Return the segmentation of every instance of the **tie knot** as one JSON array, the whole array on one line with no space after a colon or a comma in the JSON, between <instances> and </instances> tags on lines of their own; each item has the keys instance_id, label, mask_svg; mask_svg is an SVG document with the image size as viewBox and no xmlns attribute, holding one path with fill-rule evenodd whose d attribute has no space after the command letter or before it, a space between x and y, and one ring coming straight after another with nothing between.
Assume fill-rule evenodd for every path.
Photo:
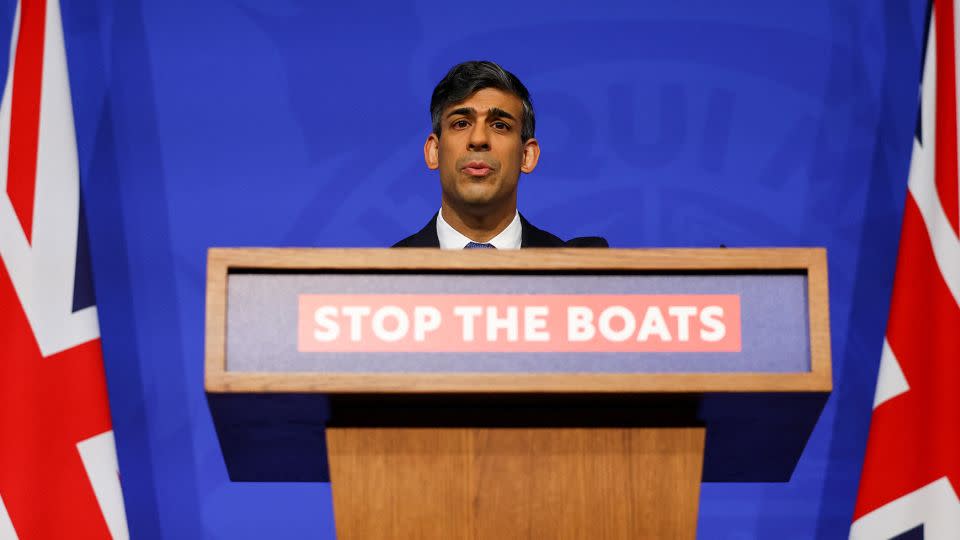
<instances>
[{"instance_id":1,"label":"tie knot","mask_svg":"<svg viewBox=\"0 0 960 540\"><path fill-rule=\"evenodd\" d=\"M487 248L492 249L496 249L496 247L489 243L479 243L470 241L463 249L483 249Z\"/></svg>"}]
</instances>

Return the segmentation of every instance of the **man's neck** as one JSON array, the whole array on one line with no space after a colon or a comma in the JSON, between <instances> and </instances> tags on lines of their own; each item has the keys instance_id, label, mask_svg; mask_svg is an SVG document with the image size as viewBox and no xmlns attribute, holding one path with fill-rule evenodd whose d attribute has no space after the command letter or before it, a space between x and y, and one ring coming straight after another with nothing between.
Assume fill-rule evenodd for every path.
<instances>
[{"instance_id":1,"label":"man's neck","mask_svg":"<svg viewBox=\"0 0 960 540\"><path fill-rule=\"evenodd\" d=\"M476 242L483 243L487 242L495 237L501 232L512 222L516 215L516 203L494 211L478 214L459 210L443 201L441 207L442 219L456 230L468 238Z\"/></svg>"}]
</instances>

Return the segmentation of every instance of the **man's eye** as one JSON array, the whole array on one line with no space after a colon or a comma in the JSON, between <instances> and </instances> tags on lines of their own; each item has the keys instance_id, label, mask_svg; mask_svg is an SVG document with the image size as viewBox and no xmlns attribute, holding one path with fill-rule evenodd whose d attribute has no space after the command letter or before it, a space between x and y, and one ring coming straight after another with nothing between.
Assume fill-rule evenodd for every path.
<instances>
[{"instance_id":1,"label":"man's eye","mask_svg":"<svg viewBox=\"0 0 960 540\"><path fill-rule=\"evenodd\" d=\"M458 120L454 122L453 123L453 127L462 129L468 126L468 122L465 120Z\"/></svg>"},{"instance_id":2,"label":"man's eye","mask_svg":"<svg viewBox=\"0 0 960 540\"><path fill-rule=\"evenodd\" d=\"M498 130L505 130L509 129L510 126L504 122L499 122L499 121L493 123L493 127Z\"/></svg>"}]
</instances>

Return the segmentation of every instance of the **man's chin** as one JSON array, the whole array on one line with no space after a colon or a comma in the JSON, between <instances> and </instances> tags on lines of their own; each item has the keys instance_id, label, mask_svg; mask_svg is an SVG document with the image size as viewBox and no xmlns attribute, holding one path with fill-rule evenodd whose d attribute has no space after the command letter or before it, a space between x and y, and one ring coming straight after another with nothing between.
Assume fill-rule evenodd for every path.
<instances>
[{"instance_id":1,"label":"man's chin","mask_svg":"<svg viewBox=\"0 0 960 540\"><path fill-rule=\"evenodd\" d=\"M478 189L469 189L461 192L459 198L462 203L466 206L482 208L494 205L497 199L497 194L494 190Z\"/></svg>"}]
</instances>

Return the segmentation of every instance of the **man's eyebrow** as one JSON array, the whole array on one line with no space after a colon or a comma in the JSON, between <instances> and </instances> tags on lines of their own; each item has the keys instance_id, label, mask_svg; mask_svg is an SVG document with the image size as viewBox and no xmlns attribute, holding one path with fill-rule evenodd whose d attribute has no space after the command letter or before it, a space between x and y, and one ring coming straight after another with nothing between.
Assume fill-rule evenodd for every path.
<instances>
[{"instance_id":1,"label":"man's eyebrow","mask_svg":"<svg viewBox=\"0 0 960 540\"><path fill-rule=\"evenodd\" d=\"M510 113L498 107L491 107L487 113L487 119L504 118L516 121L516 118ZM476 116L476 110L472 107L460 107L449 112L446 116L447 118L458 115L472 117Z\"/></svg>"},{"instance_id":2,"label":"man's eyebrow","mask_svg":"<svg viewBox=\"0 0 960 540\"><path fill-rule=\"evenodd\" d=\"M512 120L517 120L514 116L508 112L502 109L495 107L488 110L487 119L504 118Z\"/></svg>"},{"instance_id":3,"label":"man's eyebrow","mask_svg":"<svg viewBox=\"0 0 960 540\"><path fill-rule=\"evenodd\" d=\"M469 107L461 107L451 111L446 115L448 118L452 116L458 115L471 116L475 116L476 112L475 108Z\"/></svg>"}]
</instances>

